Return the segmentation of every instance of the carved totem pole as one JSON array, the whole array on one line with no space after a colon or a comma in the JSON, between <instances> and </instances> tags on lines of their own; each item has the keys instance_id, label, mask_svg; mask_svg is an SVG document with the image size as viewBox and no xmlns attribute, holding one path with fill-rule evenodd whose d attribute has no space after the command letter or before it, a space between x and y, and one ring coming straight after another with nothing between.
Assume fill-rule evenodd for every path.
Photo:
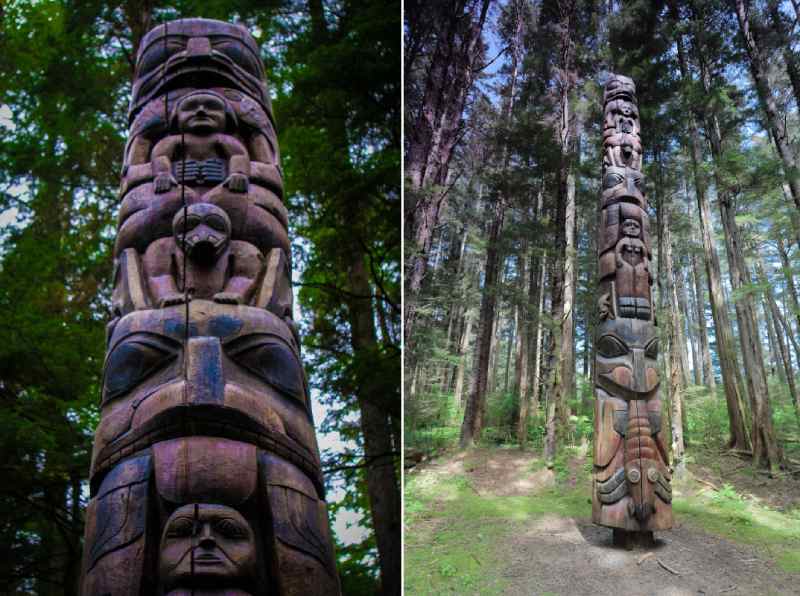
<instances>
[{"instance_id":1,"label":"carved totem pole","mask_svg":"<svg viewBox=\"0 0 800 596\"><path fill-rule=\"evenodd\" d=\"M320 462L296 329L293 323L290 254L276 134L258 46L244 27L206 19L183 19L156 27L142 39L138 54L120 192L112 319L108 326L101 409L92 458L82 586L82 596L250 596L339 594L339 587L324 501Z\"/></svg>"},{"instance_id":2,"label":"carved totem pole","mask_svg":"<svg viewBox=\"0 0 800 596\"><path fill-rule=\"evenodd\" d=\"M640 124L633 81L625 76L613 75L604 90L603 167L598 234L599 278L599 325L596 348L596 384L593 486L593 522L613 528L615 542L627 544L629 538L652 540L652 532L672 527L671 478L663 429L657 365L658 343L655 313L651 292L653 280L650 269L652 254L646 201L642 189Z\"/></svg>"}]
</instances>

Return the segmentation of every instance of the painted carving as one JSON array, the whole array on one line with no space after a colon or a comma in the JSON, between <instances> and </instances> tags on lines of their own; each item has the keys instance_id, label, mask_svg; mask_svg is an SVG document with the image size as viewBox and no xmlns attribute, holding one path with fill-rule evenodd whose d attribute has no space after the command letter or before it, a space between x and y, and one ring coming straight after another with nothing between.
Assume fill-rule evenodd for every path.
<instances>
[{"instance_id":1,"label":"painted carving","mask_svg":"<svg viewBox=\"0 0 800 596\"><path fill-rule=\"evenodd\" d=\"M633 80L614 74L605 89L604 151L598 246L600 276L599 325L596 348L595 429L593 487L593 522L615 529L615 538L626 542L631 533L652 538L653 531L672 528L670 471L661 418L659 387L657 330L651 298L652 275L650 269L652 254L646 201L642 191L640 127Z\"/></svg>"},{"instance_id":2,"label":"painted carving","mask_svg":"<svg viewBox=\"0 0 800 596\"><path fill-rule=\"evenodd\" d=\"M142 38L130 114L130 133L122 176L111 320L108 327L100 416L93 447L82 588L83 596L189 596L333 595L340 593L326 510L320 461L292 309L290 249L275 131L257 45L242 27L203 19L186 19L159 26Z\"/></svg>"}]
</instances>

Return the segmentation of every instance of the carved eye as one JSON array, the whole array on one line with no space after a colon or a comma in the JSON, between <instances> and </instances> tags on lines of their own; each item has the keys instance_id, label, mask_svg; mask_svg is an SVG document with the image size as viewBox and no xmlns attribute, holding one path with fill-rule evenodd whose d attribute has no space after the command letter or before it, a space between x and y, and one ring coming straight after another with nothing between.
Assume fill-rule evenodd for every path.
<instances>
[{"instance_id":1,"label":"carved eye","mask_svg":"<svg viewBox=\"0 0 800 596\"><path fill-rule=\"evenodd\" d=\"M208 215L205 221L211 228L220 232L226 232L227 227L224 220L220 217L216 215Z\"/></svg>"},{"instance_id":2,"label":"carved eye","mask_svg":"<svg viewBox=\"0 0 800 596\"><path fill-rule=\"evenodd\" d=\"M169 526L166 533L166 537L171 538L184 538L193 536L195 532L195 522L191 518L181 517L172 521Z\"/></svg>"},{"instance_id":3,"label":"carved eye","mask_svg":"<svg viewBox=\"0 0 800 596\"><path fill-rule=\"evenodd\" d=\"M605 176L604 183L604 189L610 189L623 183L625 179L621 174L613 173L609 173Z\"/></svg>"},{"instance_id":4,"label":"carved eye","mask_svg":"<svg viewBox=\"0 0 800 596\"><path fill-rule=\"evenodd\" d=\"M159 39L148 47L139 63L139 76L149 72L164 63L169 57L186 48L186 38L178 36L169 36L165 42L163 38Z\"/></svg>"},{"instance_id":5,"label":"carved eye","mask_svg":"<svg viewBox=\"0 0 800 596\"><path fill-rule=\"evenodd\" d=\"M176 357L179 348L165 338L141 334L132 337L117 345L108 356L105 366L104 375L104 387L103 404L131 390L137 385Z\"/></svg>"},{"instance_id":6,"label":"carved eye","mask_svg":"<svg viewBox=\"0 0 800 596\"><path fill-rule=\"evenodd\" d=\"M229 538L247 538L248 534L247 530L233 520L228 518L224 518L216 521L214 524L214 530L222 536Z\"/></svg>"},{"instance_id":7,"label":"carved eye","mask_svg":"<svg viewBox=\"0 0 800 596\"><path fill-rule=\"evenodd\" d=\"M657 359L659 351L658 340L657 338L651 341L647 346L645 350L645 356L652 359Z\"/></svg>"},{"instance_id":8,"label":"carved eye","mask_svg":"<svg viewBox=\"0 0 800 596\"><path fill-rule=\"evenodd\" d=\"M253 334L235 340L225 347L228 355L244 368L292 398L305 402L305 387L302 369L298 358L290 347L276 336L264 334Z\"/></svg>"},{"instance_id":9,"label":"carved eye","mask_svg":"<svg viewBox=\"0 0 800 596\"><path fill-rule=\"evenodd\" d=\"M260 76L260 61L244 46L239 41L226 38L216 38L211 41L213 49L222 53L231 59L239 66L256 76Z\"/></svg>"},{"instance_id":10,"label":"carved eye","mask_svg":"<svg viewBox=\"0 0 800 596\"><path fill-rule=\"evenodd\" d=\"M640 176L635 176L634 179L634 183L637 188L641 189L642 182L643 178Z\"/></svg>"},{"instance_id":11,"label":"carved eye","mask_svg":"<svg viewBox=\"0 0 800 596\"><path fill-rule=\"evenodd\" d=\"M626 345L613 335L605 335L598 340L597 349L601 356L611 358L622 356L628 353L628 349Z\"/></svg>"}]
</instances>

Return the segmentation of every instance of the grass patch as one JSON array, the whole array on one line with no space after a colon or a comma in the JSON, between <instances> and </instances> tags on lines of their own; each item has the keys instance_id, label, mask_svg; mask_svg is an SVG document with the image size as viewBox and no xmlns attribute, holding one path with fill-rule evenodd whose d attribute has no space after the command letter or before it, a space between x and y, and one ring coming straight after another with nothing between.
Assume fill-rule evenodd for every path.
<instances>
[{"instance_id":1,"label":"grass patch","mask_svg":"<svg viewBox=\"0 0 800 596\"><path fill-rule=\"evenodd\" d=\"M738 543L751 545L762 551L784 571L792 573L800 573L800 518L795 511L785 513L773 510L741 495L729 484L725 484L716 492L709 494L705 493L689 498L676 498L673 505L676 516L681 522L699 526L710 532L724 537Z\"/></svg>"},{"instance_id":2,"label":"grass patch","mask_svg":"<svg viewBox=\"0 0 800 596\"><path fill-rule=\"evenodd\" d=\"M567 459L563 459L564 474L557 473L556 486L531 496L487 496L478 494L465 474L426 471L406 478L405 501L405 585L407 594L502 594L508 586L501 573L509 561L503 559L504 547L502 543L512 536L520 524L548 514L570 517L589 517L592 508L588 500L588 482L579 482L572 488L565 481L568 474ZM475 469L475 462L468 457L464 463L464 470Z\"/></svg>"}]
</instances>

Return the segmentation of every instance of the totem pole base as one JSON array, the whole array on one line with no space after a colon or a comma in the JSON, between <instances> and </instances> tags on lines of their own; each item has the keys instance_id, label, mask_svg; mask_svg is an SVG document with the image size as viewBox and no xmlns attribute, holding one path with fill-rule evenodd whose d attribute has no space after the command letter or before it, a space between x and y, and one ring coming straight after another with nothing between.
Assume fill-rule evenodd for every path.
<instances>
[{"instance_id":1,"label":"totem pole base","mask_svg":"<svg viewBox=\"0 0 800 596\"><path fill-rule=\"evenodd\" d=\"M625 548L626 550L643 549L648 549L655 546L654 533L650 531L640 532L635 532L617 528L613 528L613 545L619 547Z\"/></svg>"}]
</instances>

